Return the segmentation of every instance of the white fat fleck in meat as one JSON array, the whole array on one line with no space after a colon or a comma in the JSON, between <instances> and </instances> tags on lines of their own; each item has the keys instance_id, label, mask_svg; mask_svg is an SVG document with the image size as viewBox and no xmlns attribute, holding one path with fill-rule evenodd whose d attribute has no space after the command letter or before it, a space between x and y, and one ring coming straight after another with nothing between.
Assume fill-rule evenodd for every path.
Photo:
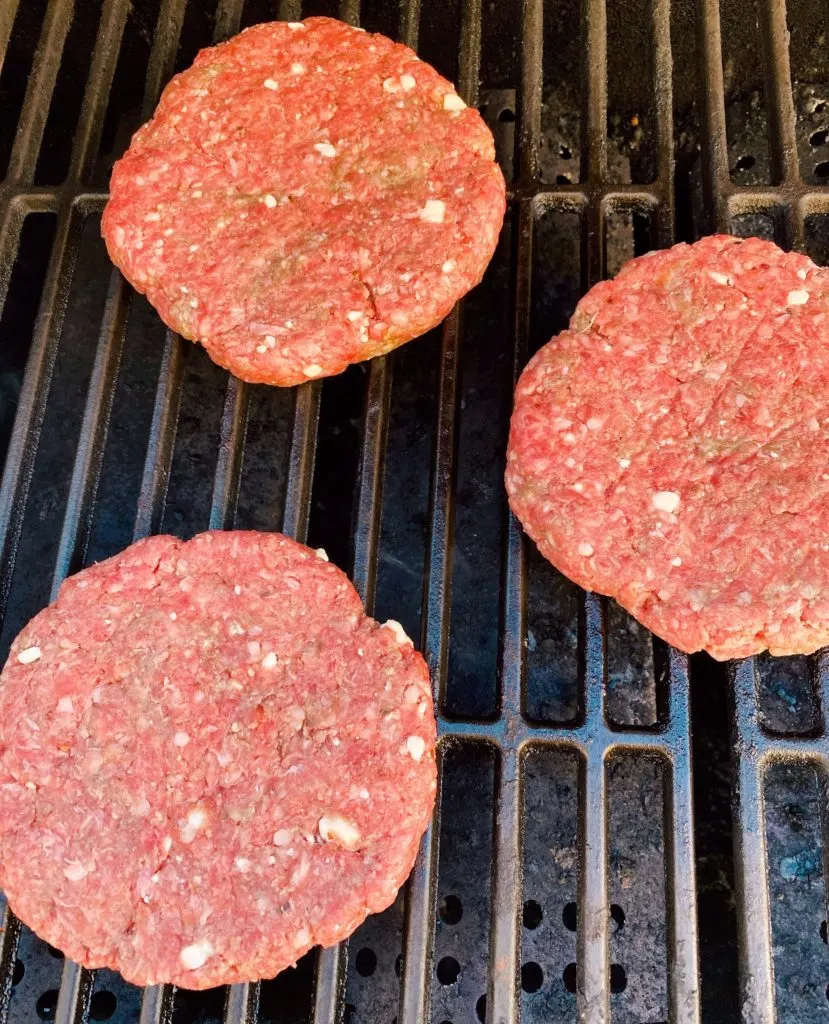
<instances>
[{"instance_id":1,"label":"white fat fleck in meat","mask_svg":"<svg viewBox=\"0 0 829 1024\"><path fill-rule=\"evenodd\" d=\"M269 194L265 194L263 198L264 205L269 208L275 208L277 205L277 200L273 195Z\"/></svg>"},{"instance_id":2,"label":"white fat fleck in meat","mask_svg":"<svg viewBox=\"0 0 829 1024\"><path fill-rule=\"evenodd\" d=\"M419 762L424 754L426 746L425 742L420 736L412 735L406 739L406 747L409 754L415 761Z\"/></svg>"},{"instance_id":3,"label":"white fat fleck in meat","mask_svg":"<svg viewBox=\"0 0 829 1024\"><path fill-rule=\"evenodd\" d=\"M813 431L817 431L821 428L819 422L816 417L811 417L807 422L809 429Z\"/></svg>"},{"instance_id":4,"label":"white fat fleck in meat","mask_svg":"<svg viewBox=\"0 0 829 1024\"><path fill-rule=\"evenodd\" d=\"M681 566L682 562L682 559L678 556L673 558L671 564L676 567Z\"/></svg>"},{"instance_id":5,"label":"white fat fleck in meat","mask_svg":"<svg viewBox=\"0 0 829 1024\"><path fill-rule=\"evenodd\" d=\"M169 616L172 621L176 621L177 619L177 613L175 612L171 612L170 611Z\"/></svg>"},{"instance_id":6,"label":"white fat fleck in meat","mask_svg":"<svg viewBox=\"0 0 829 1024\"><path fill-rule=\"evenodd\" d=\"M41 650L39 646L31 646L19 652L17 656L18 662L25 665L33 663L41 658Z\"/></svg>"},{"instance_id":7,"label":"white fat fleck in meat","mask_svg":"<svg viewBox=\"0 0 829 1024\"><path fill-rule=\"evenodd\" d=\"M263 668L269 670L275 668L277 664L277 655L271 651L264 656L261 663Z\"/></svg>"},{"instance_id":8,"label":"white fat fleck in meat","mask_svg":"<svg viewBox=\"0 0 829 1024\"><path fill-rule=\"evenodd\" d=\"M328 158L333 158L336 154L336 149L332 144L325 142L321 143L314 144L314 149L322 156Z\"/></svg>"},{"instance_id":9,"label":"white fat fleck in meat","mask_svg":"<svg viewBox=\"0 0 829 1024\"><path fill-rule=\"evenodd\" d=\"M326 562L330 561L326 552L324 548L319 548L314 550L317 557Z\"/></svg>"},{"instance_id":10,"label":"white fat fleck in meat","mask_svg":"<svg viewBox=\"0 0 829 1024\"><path fill-rule=\"evenodd\" d=\"M460 111L466 108L466 104L460 96L454 92L447 92L443 98L443 109L449 111Z\"/></svg>"},{"instance_id":11,"label":"white fat fleck in meat","mask_svg":"<svg viewBox=\"0 0 829 1024\"><path fill-rule=\"evenodd\" d=\"M409 645L413 646L413 642L408 636L400 623L395 620L387 620L381 627L391 630L400 645Z\"/></svg>"},{"instance_id":12,"label":"white fat fleck in meat","mask_svg":"<svg viewBox=\"0 0 829 1024\"><path fill-rule=\"evenodd\" d=\"M184 747L190 743L190 737L185 731L179 731L175 733L173 741L175 746L180 747Z\"/></svg>"},{"instance_id":13,"label":"white fat fleck in meat","mask_svg":"<svg viewBox=\"0 0 829 1024\"><path fill-rule=\"evenodd\" d=\"M709 276L717 283L721 285L728 286L733 285L733 282L729 276L720 272L714 271L709 271Z\"/></svg>"},{"instance_id":14,"label":"white fat fleck in meat","mask_svg":"<svg viewBox=\"0 0 829 1024\"><path fill-rule=\"evenodd\" d=\"M364 315L362 311L354 310L347 312L346 317L348 321L352 322L356 322L362 319Z\"/></svg>"},{"instance_id":15,"label":"white fat fleck in meat","mask_svg":"<svg viewBox=\"0 0 829 1024\"><path fill-rule=\"evenodd\" d=\"M80 861L71 861L64 870L64 875L69 881L76 882L80 881L89 874L86 868Z\"/></svg>"},{"instance_id":16,"label":"white fat fleck in meat","mask_svg":"<svg viewBox=\"0 0 829 1024\"><path fill-rule=\"evenodd\" d=\"M256 352L261 354L267 352L268 350L267 346L263 344L256 345Z\"/></svg>"},{"instance_id":17,"label":"white fat fleck in meat","mask_svg":"<svg viewBox=\"0 0 829 1024\"><path fill-rule=\"evenodd\" d=\"M809 292L804 289L791 290L787 297L787 305L792 306L796 306L803 305L809 301Z\"/></svg>"},{"instance_id":18,"label":"white fat fleck in meat","mask_svg":"<svg viewBox=\"0 0 829 1024\"><path fill-rule=\"evenodd\" d=\"M214 951L211 943L206 939L202 939L183 948L179 954L179 958L184 967L188 970L195 970L203 966Z\"/></svg>"},{"instance_id":19,"label":"white fat fleck in meat","mask_svg":"<svg viewBox=\"0 0 829 1024\"><path fill-rule=\"evenodd\" d=\"M589 557L593 555L594 551L592 544L585 542L581 542L578 546L578 554L584 557Z\"/></svg>"},{"instance_id":20,"label":"white fat fleck in meat","mask_svg":"<svg viewBox=\"0 0 829 1024\"><path fill-rule=\"evenodd\" d=\"M303 928L298 931L294 937L293 944L294 948L299 949L307 946L310 944L311 938L309 931Z\"/></svg>"},{"instance_id":21,"label":"white fat fleck in meat","mask_svg":"<svg viewBox=\"0 0 829 1024\"><path fill-rule=\"evenodd\" d=\"M303 375L308 378L316 378L322 374L322 367L317 364L308 364L302 368Z\"/></svg>"},{"instance_id":22,"label":"white fat fleck in meat","mask_svg":"<svg viewBox=\"0 0 829 1024\"><path fill-rule=\"evenodd\" d=\"M180 830L180 837L182 841L187 844L191 843L195 838L198 832L207 823L207 814L202 808L192 808L187 815L186 823Z\"/></svg>"},{"instance_id":23,"label":"white fat fleck in meat","mask_svg":"<svg viewBox=\"0 0 829 1024\"><path fill-rule=\"evenodd\" d=\"M671 491L660 491L653 494L652 499L652 504L654 508L667 513L674 513L677 509L680 503L680 496L677 492Z\"/></svg>"},{"instance_id":24,"label":"white fat fleck in meat","mask_svg":"<svg viewBox=\"0 0 829 1024\"><path fill-rule=\"evenodd\" d=\"M442 264L442 273L448 274L455 270L457 265L455 259L449 259Z\"/></svg>"},{"instance_id":25,"label":"white fat fleck in meat","mask_svg":"<svg viewBox=\"0 0 829 1024\"><path fill-rule=\"evenodd\" d=\"M416 79L411 75L407 74L400 75L400 83L404 91L410 91L416 87Z\"/></svg>"},{"instance_id":26,"label":"white fat fleck in meat","mask_svg":"<svg viewBox=\"0 0 829 1024\"><path fill-rule=\"evenodd\" d=\"M620 458L618 461L619 466L623 469L628 468L631 464L631 460L627 458Z\"/></svg>"},{"instance_id":27,"label":"white fat fleck in meat","mask_svg":"<svg viewBox=\"0 0 829 1024\"><path fill-rule=\"evenodd\" d=\"M595 431L600 429L604 421L599 417L590 417L586 423L587 428L592 431Z\"/></svg>"},{"instance_id":28,"label":"white fat fleck in meat","mask_svg":"<svg viewBox=\"0 0 829 1024\"><path fill-rule=\"evenodd\" d=\"M263 83L264 87L269 90L274 91L278 90L278 83L274 80L268 77Z\"/></svg>"},{"instance_id":29,"label":"white fat fleck in meat","mask_svg":"<svg viewBox=\"0 0 829 1024\"><path fill-rule=\"evenodd\" d=\"M305 30L306 26L301 22L288 22L287 26L291 31Z\"/></svg>"},{"instance_id":30,"label":"white fat fleck in meat","mask_svg":"<svg viewBox=\"0 0 829 1024\"><path fill-rule=\"evenodd\" d=\"M355 850L359 844L361 837L360 833L356 826L340 815L333 814L321 816L318 823L319 836L326 842L330 842L349 850Z\"/></svg>"},{"instance_id":31,"label":"white fat fleck in meat","mask_svg":"<svg viewBox=\"0 0 829 1024\"><path fill-rule=\"evenodd\" d=\"M74 709L73 703L71 697L61 697L57 703L57 711L63 713L72 713Z\"/></svg>"},{"instance_id":32,"label":"white fat fleck in meat","mask_svg":"<svg viewBox=\"0 0 829 1024\"><path fill-rule=\"evenodd\" d=\"M299 75L304 74L306 70L305 66L298 62L291 64L291 70L292 74Z\"/></svg>"},{"instance_id":33,"label":"white fat fleck in meat","mask_svg":"<svg viewBox=\"0 0 829 1024\"><path fill-rule=\"evenodd\" d=\"M698 588L693 588L688 593L689 604L692 610L696 612L700 611L707 605L707 596L704 591Z\"/></svg>"},{"instance_id":34,"label":"white fat fleck in meat","mask_svg":"<svg viewBox=\"0 0 829 1024\"><path fill-rule=\"evenodd\" d=\"M249 859L242 857L237 857L234 861L235 868L242 873L248 872L251 866L251 862Z\"/></svg>"},{"instance_id":35,"label":"white fat fleck in meat","mask_svg":"<svg viewBox=\"0 0 829 1024\"><path fill-rule=\"evenodd\" d=\"M420 212L420 219L429 223L443 223L445 214L445 204L440 200L429 198Z\"/></svg>"},{"instance_id":36,"label":"white fat fleck in meat","mask_svg":"<svg viewBox=\"0 0 829 1024\"><path fill-rule=\"evenodd\" d=\"M390 93L394 93L399 91L401 87L401 83L399 79L392 76L393 77L387 77L383 82L383 90Z\"/></svg>"},{"instance_id":37,"label":"white fat fleck in meat","mask_svg":"<svg viewBox=\"0 0 829 1024\"><path fill-rule=\"evenodd\" d=\"M254 659L258 659L261 653L261 646L258 640L247 641L247 650L250 657Z\"/></svg>"},{"instance_id":38,"label":"white fat fleck in meat","mask_svg":"<svg viewBox=\"0 0 829 1024\"><path fill-rule=\"evenodd\" d=\"M292 839L292 832L288 829L283 828L276 831L273 836L273 845L280 847L285 847L289 845Z\"/></svg>"}]
</instances>

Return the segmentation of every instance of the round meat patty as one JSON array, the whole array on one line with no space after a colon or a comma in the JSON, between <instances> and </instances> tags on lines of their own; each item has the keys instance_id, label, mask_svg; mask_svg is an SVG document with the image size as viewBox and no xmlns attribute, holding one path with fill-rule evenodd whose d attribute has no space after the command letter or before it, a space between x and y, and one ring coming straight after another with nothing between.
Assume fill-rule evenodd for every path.
<instances>
[{"instance_id":1,"label":"round meat patty","mask_svg":"<svg viewBox=\"0 0 829 1024\"><path fill-rule=\"evenodd\" d=\"M506 480L511 506L544 556L581 586L611 596L657 634L686 652L704 649L720 660L770 650L772 654L809 653L829 642L829 274L802 255L786 253L768 241L716 236L631 260L614 280L598 284L578 304L569 328L535 355L519 380L511 425Z\"/></svg>"},{"instance_id":2,"label":"round meat patty","mask_svg":"<svg viewBox=\"0 0 829 1024\"><path fill-rule=\"evenodd\" d=\"M436 785L435 726L427 667L397 623L381 626L365 615L358 595L344 574L312 551L279 534L214 531L185 542L166 536L145 540L65 581L56 602L31 620L14 643L0 683L0 882L15 913L44 939L87 967L110 967L138 985L165 982L196 989L275 975L317 944L330 945L348 936L368 914L387 908L410 871L432 810Z\"/></svg>"},{"instance_id":3,"label":"round meat patty","mask_svg":"<svg viewBox=\"0 0 829 1024\"><path fill-rule=\"evenodd\" d=\"M480 279L494 251L505 210L505 184L494 158L494 141L477 110L467 107L449 83L405 46L325 17L294 23L274 22L251 27L226 43L201 51L191 68L171 80L151 121L137 132L126 155L114 167L102 231L112 259L173 330L206 346L211 358L246 381L288 385L343 371L348 365L388 351L434 327Z\"/></svg>"}]
</instances>

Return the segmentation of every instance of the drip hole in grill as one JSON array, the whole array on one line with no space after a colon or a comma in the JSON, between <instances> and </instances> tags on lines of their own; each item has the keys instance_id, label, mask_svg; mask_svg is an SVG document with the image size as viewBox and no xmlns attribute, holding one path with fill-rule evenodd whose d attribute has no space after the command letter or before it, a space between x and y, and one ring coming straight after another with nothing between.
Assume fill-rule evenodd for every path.
<instances>
[{"instance_id":1,"label":"drip hole in grill","mask_svg":"<svg viewBox=\"0 0 829 1024\"><path fill-rule=\"evenodd\" d=\"M810 137L809 142L812 147L818 147L826 145L829 140L829 130L823 128L813 133Z\"/></svg>"},{"instance_id":2,"label":"drip hole in grill","mask_svg":"<svg viewBox=\"0 0 829 1024\"><path fill-rule=\"evenodd\" d=\"M437 977L441 984L446 986L455 984L460 974L460 965L454 957L446 956L441 959L437 965Z\"/></svg>"},{"instance_id":3,"label":"drip hole in grill","mask_svg":"<svg viewBox=\"0 0 829 1024\"><path fill-rule=\"evenodd\" d=\"M577 987L577 966L575 962L570 962L565 968L562 975L562 980L566 990L570 993L575 994Z\"/></svg>"},{"instance_id":4,"label":"drip hole in grill","mask_svg":"<svg viewBox=\"0 0 829 1024\"><path fill-rule=\"evenodd\" d=\"M556 176L555 183L558 185L567 185L571 184L571 180L569 176L561 174Z\"/></svg>"},{"instance_id":5,"label":"drip hole in grill","mask_svg":"<svg viewBox=\"0 0 829 1024\"><path fill-rule=\"evenodd\" d=\"M744 154L737 159L735 166L735 171L747 171L751 169L755 166L756 161L754 156L750 154Z\"/></svg>"},{"instance_id":6,"label":"drip hole in grill","mask_svg":"<svg viewBox=\"0 0 829 1024\"><path fill-rule=\"evenodd\" d=\"M565 927L568 931L575 932L577 928L577 904L574 902L569 902L564 907L562 913L562 920Z\"/></svg>"},{"instance_id":7,"label":"drip hole in grill","mask_svg":"<svg viewBox=\"0 0 829 1024\"><path fill-rule=\"evenodd\" d=\"M820 925L820 936L824 944L829 944L829 936L827 933L827 920L823 920Z\"/></svg>"},{"instance_id":8,"label":"drip hole in grill","mask_svg":"<svg viewBox=\"0 0 829 1024\"><path fill-rule=\"evenodd\" d=\"M94 992L90 1003L89 1016L92 1021L105 1021L110 1019L114 1014L117 1008L118 1003L116 997L112 992L105 990Z\"/></svg>"},{"instance_id":9,"label":"drip hole in grill","mask_svg":"<svg viewBox=\"0 0 829 1024\"><path fill-rule=\"evenodd\" d=\"M541 987L543 983L544 977L542 969L538 963L530 961L522 965L521 970L521 986L524 991L530 993L537 992Z\"/></svg>"},{"instance_id":10,"label":"drip hole in grill","mask_svg":"<svg viewBox=\"0 0 829 1024\"><path fill-rule=\"evenodd\" d=\"M817 178L824 179L829 178L829 161L822 161L815 165L814 173Z\"/></svg>"},{"instance_id":11,"label":"drip hole in grill","mask_svg":"<svg viewBox=\"0 0 829 1024\"><path fill-rule=\"evenodd\" d=\"M364 977L368 977L372 975L376 969L377 965L377 956L371 948L365 947L358 951L355 960L355 967L358 973Z\"/></svg>"},{"instance_id":12,"label":"drip hole in grill","mask_svg":"<svg viewBox=\"0 0 829 1024\"><path fill-rule=\"evenodd\" d=\"M485 1024L486 1018L486 995L484 994L479 997L476 1004L476 1015L481 1024Z\"/></svg>"},{"instance_id":13,"label":"drip hole in grill","mask_svg":"<svg viewBox=\"0 0 829 1024\"><path fill-rule=\"evenodd\" d=\"M22 960L18 958L15 962L12 978L12 986L14 987L18 985L23 978L25 973L25 966Z\"/></svg>"},{"instance_id":14,"label":"drip hole in grill","mask_svg":"<svg viewBox=\"0 0 829 1024\"><path fill-rule=\"evenodd\" d=\"M618 904L612 904L610 908L610 913L611 919L615 927L615 931L620 931L624 928L626 917L624 910Z\"/></svg>"},{"instance_id":15,"label":"drip hole in grill","mask_svg":"<svg viewBox=\"0 0 829 1024\"><path fill-rule=\"evenodd\" d=\"M404 960L403 959L403 955L399 954L396 958L394 968L396 976L400 978L402 973Z\"/></svg>"},{"instance_id":16,"label":"drip hole in grill","mask_svg":"<svg viewBox=\"0 0 829 1024\"><path fill-rule=\"evenodd\" d=\"M442 899L439 906L439 914L441 919L445 924L454 925L460 921L463 915L463 907L461 901L457 896L450 894Z\"/></svg>"},{"instance_id":17,"label":"drip hole in grill","mask_svg":"<svg viewBox=\"0 0 829 1024\"><path fill-rule=\"evenodd\" d=\"M572 151L569 146L564 145L559 146L559 155L561 159L568 160L572 159Z\"/></svg>"},{"instance_id":18,"label":"drip hole in grill","mask_svg":"<svg viewBox=\"0 0 829 1024\"><path fill-rule=\"evenodd\" d=\"M610 989L612 994L618 994L624 991L627 986L627 977L625 969L620 964L612 964L610 970Z\"/></svg>"},{"instance_id":19,"label":"drip hole in grill","mask_svg":"<svg viewBox=\"0 0 829 1024\"><path fill-rule=\"evenodd\" d=\"M41 1020L48 1021L54 1020L56 1011L58 993L58 989L49 989L41 994L36 1003L36 1011L38 1016Z\"/></svg>"},{"instance_id":20,"label":"drip hole in grill","mask_svg":"<svg viewBox=\"0 0 829 1024\"><path fill-rule=\"evenodd\" d=\"M543 917L543 912L541 906L534 900L529 900L524 903L523 910L523 924L525 928L532 930L538 928L542 921Z\"/></svg>"}]
</instances>

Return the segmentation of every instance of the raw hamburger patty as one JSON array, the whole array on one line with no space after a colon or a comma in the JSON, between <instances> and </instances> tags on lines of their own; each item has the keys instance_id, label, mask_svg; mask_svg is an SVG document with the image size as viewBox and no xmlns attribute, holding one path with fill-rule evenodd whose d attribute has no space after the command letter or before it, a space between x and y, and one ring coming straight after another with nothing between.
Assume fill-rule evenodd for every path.
<instances>
[{"instance_id":1,"label":"raw hamburger patty","mask_svg":"<svg viewBox=\"0 0 829 1024\"><path fill-rule=\"evenodd\" d=\"M715 236L632 260L614 280L597 285L579 302L569 328L534 356L519 381L511 427L506 478L511 506L546 558L583 587L610 595L656 633L684 651L706 650L719 659L747 656L768 648L772 654L809 653L829 642L829 274L802 255L786 253L767 241Z\"/></svg>"},{"instance_id":2,"label":"raw hamburger patty","mask_svg":"<svg viewBox=\"0 0 829 1024\"><path fill-rule=\"evenodd\" d=\"M102 230L112 259L173 330L202 343L214 360L247 381L286 385L340 372L349 364L379 355L429 330L445 317L457 299L478 283L494 251L505 210L505 185L495 161L492 136L475 109L467 108L450 84L408 48L326 17L254 26L224 44L201 51L192 67L167 85L153 119L137 132L126 155L115 166Z\"/></svg>"},{"instance_id":3,"label":"raw hamburger patty","mask_svg":"<svg viewBox=\"0 0 829 1024\"><path fill-rule=\"evenodd\" d=\"M163 536L145 540L65 581L56 603L34 618L15 641L0 680L0 883L16 913L42 937L85 966L115 968L134 984L169 982L193 989L273 975L318 943L330 945L350 934L368 914L388 907L410 870L433 805L435 789L435 725L427 667L396 622L382 627L364 614L359 597L344 574L315 553L279 534L206 533L186 542Z\"/></svg>"}]
</instances>

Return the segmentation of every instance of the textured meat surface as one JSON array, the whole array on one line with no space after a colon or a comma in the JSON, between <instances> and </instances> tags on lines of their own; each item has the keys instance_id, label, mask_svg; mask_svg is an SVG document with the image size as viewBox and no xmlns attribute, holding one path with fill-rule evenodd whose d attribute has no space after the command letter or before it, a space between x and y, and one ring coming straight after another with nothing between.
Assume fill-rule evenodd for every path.
<instances>
[{"instance_id":1,"label":"textured meat surface","mask_svg":"<svg viewBox=\"0 0 829 1024\"><path fill-rule=\"evenodd\" d=\"M706 650L719 659L745 656L769 649L773 654L808 653L829 642L829 274L804 256L785 252L763 240L715 236L632 260L614 280L597 285L580 301L568 329L535 354L519 381L511 425L506 480L511 506L544 556L583 587L613 596L654 632L685 651Z\"/></svg>"},{"instance_id":2,"label":"textured meat surface","mask_svg":"<svg viewBox=\"0 0 829 1024\"><path fill-rule=\"evenodd\" d=\"M388 907L412 866L435 794L435 726L427 667L395 622L383 627L365 615L357 593L343 573L312 551L278 534L205 533L186 543L167 536L145 540L65 581L57 602L36 616L16 639L0 680L0 882L14 911L41 936L85 966L115 968L137 985L166 981L194 989L273 975L318 943L329 945L347 936L368 914Z\"/></svg>"},{"instance_id":3,"label":"textured meat surface","mask_svg":"<svg viewBox=\"0 0 829 1024\"><path fill-rule=\"evenodd\" d=\"M296 23L274 22L251 27L226 43L201 51L191 68L171 80L151 121L137 132L126 155L115 166L102 226L109 254L131 283L148 297L169 327L205 346L213 359L247 381L287 385L342 371L348 364L375 356L427 331L447 315L455 301L479 281L495 248L505 209L505 185L494 159L494 141L476 109L466 108L451 84L404 46L321 16Z\"/></svg>"}]
</instances>

